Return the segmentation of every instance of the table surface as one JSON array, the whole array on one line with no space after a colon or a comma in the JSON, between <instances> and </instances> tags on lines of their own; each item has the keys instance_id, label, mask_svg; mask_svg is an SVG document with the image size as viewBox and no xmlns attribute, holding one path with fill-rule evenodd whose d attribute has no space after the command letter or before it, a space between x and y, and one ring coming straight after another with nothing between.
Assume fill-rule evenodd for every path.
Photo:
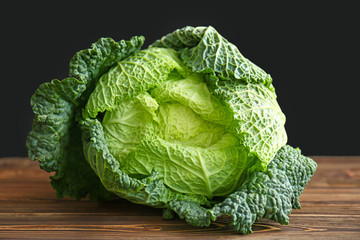
<instances>
[{"instance_id":1,"label":"table surface","mask_svg":"<svg viewBox=\"0 0 360 240\"><path fill-rule=\"evenodd\" d=\"M294 210L290 216L290 225L284 226L269 220L262 219L254 224L253 229L255 233L245 236L235 232L228 226L229 220L225 219L215 222L209 228L192 227L180 219L166 220L162 219L162 210L140 205L136 205L121 199L103 203L92 202L86 199L79 201L68 198L57 199L48 179L51 174L39 169L37 162L32 162L25 158L0 158L0 239L152 239L156 238L165 239L181 239L185 238L196 239L234 239L238 238L247 239L313 239L360 239L360 156L354 157L316 156L312 157L318 164L318 170L304 191L300 198L302 209Z\"/></svg>"}]
</instances>

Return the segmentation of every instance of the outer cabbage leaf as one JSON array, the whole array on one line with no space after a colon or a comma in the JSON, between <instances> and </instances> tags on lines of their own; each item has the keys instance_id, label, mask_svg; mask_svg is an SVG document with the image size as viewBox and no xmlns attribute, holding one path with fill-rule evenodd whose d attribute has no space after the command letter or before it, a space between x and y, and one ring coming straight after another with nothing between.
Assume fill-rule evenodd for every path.
<instances>
[{"instance_id":1,"label":"outer cabbage leaf","mask_svg":"<svg viewBox=\"0 0 360 240\"><path fill-rule=\"evenodd\" d=\"M263 85L257 84L249 84L245 85L241 84L228 83L223 86L218 87L213 93L220 98L231 109L235 124L233 125L235 133L242 137L240 137L241 143L248 149L249 153L257 156L261 160L261 169L266 169L267 164L272 160L279 149L287 143L287 135L284 127L286 119L277 102L275 94Z\"/></svg>"},{"instance_id":2,"label":"outer cabbage leaf","mask_svg":"<svg viewBox=\"0 0 360 240\"><path fill-rule=\"evenodd\" d=\"M252 233L251 227L255 221L261 218L269 218L281 224L289 224L289 216L293 208L301 208L298 199L303 190L315 172L317 165L313 160L302 155L299 150L286 145L280 149L275 157L268 166L267 170L263 172L259 171L254 172L247 177L245 182L233 193L228 196L223 202L217 204L210 209L206 209L197 203L189 201L172 201L169 205L169 209L165 211L165 217L170 219L171 215L170 209L175 212L189 223L196 226L209 226L211 222L222 216L231 216L233 220L231 224L235 231L239 231L243 234Z\"/></svg>"},{"instance_id":3,"label":"outer cabbage leaf","mask_svg":"<svg viewBox=\"0 0 360 240\"><path fill-rule=\"evenodd\" d=\"M263 84L273 91L272 78L266 72L246 58L241 54L235 45L229 42L223 37L212 27L190 27L188 26L173 32L154 42L151 46L156 47L173 48L180 51L181 57L185 64L192 68L194 72L210 73L223 80L239 80L243 83L259 83Z\"/></svg>"},{"instance_id":4,"label":"outer cabbage leaf","mask_svg":"<svg viewBox=\"0 0 360 240\"><path fill-rule=\"evenodd\" d=\"M40 167L48 172L53 171L62 171L65 159L64 158L64 153L69 141L69 130L73 122L73 112L76 107L75 99L84 91L85 87L81 82L74 78L67 78L61 81L56 80L40 85L31 99L31 105L35 115L33 123L32 130L29 134L27 140L28 155L31 160L39 160Z\"/></svg>"},{"instance_id":5,"label":"outer cabbage leaf","mask_svg":"<svg viewBox=\"0 0 360 240\"><path fill-rule=\"evenodd\" d=\"M51 177L52 181L52 185L57 191L57 196L62 197L68 195L80 199L90 192L90 197L94 199L108 198L112 195L105 190L87 163L82 153L81 132L77 125L76 119L84 106L88 93L92 91L99 77L118 61L126 57L139 49L143 43L143 37L134 37L129 41L124 41L116 42L109 38L103 38L92 45L92 48L80 51L73 57L70 63L70 74L72 77L61 80L54 80L50 83L45 83L40 86L31 99L31 105L35 114L32 131L29 133L26 144L28 151L29 158L32 160L38 160L41 168L49 172L56 171L55 175Z\"/></svg>"},{"instance_id":6,"label":"outer cabbage leaf","mask_svg":"<svg viewBox=\"0 0 360 240\"><path fill-rule=\"evenodd\" d=\"M83 105L88 99L90 94L93 90L99 78L111 68L114 64L140 50L145 40L144 36L134 36L129 41L121 40L117 42L110 38L100 38L97 42L93 43L91 48L77 52L70 61L69 68L70 67L69 76L74 77L86 84L86 92L81 95L81 101Z\"/></svg>"},{"instance_id":7,"label":"outer cabbage leaf","mask_svg":"<svg viewBox=\"0 0 360 240\"><path fill-rule=\"evenodd\" d=\"M204 33L207 29L207 27L196 27L186 26L186 27L179 29L175 30L175 31L164 36L160 39L155 41L150 47L154 47L171 48L173 49L178 50L188 47L192 47L196 46L200 42L203 37Z\"/></svg>"}]
</instances>

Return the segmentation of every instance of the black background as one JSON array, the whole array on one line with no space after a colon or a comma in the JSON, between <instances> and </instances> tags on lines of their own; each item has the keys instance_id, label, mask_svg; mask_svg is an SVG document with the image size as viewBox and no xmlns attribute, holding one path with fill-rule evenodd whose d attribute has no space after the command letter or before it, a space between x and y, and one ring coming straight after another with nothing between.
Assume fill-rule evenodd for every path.
<instances>
[{"instance_id":1,"label":"black background","mask_svg":"<svg viewBox=\"0 0 360 240\"><path fill-rule=\"evenodd\" d=\"M237 46L243 55L271 74L281 108L287 117L286 127L290 145L301 148L305 155L360 155L359 98L360 65L359 54L359 19L358 5L332 1L311 1L294 4L284 1L267 1L246 3L242 1L215 1L204 2L194 1L141 2L125 3L121 1L112 1L57 3L50 1L45 5L31 1L20 3L13 2L1 8L0 20L1 24L1 61L0 110L1 118L0 157L19 156L26 156L25 139L31 128L33 115L30 105L30 97L40 84L55 78L61 79L67 76L69 59L79 50L87 48L100 37L111 37L117 40L128 39L134 35L144 35L146 39L145 47L162 36L186 25L199 26L212 25L226 38Z\"/></svg>"}]
</instances>

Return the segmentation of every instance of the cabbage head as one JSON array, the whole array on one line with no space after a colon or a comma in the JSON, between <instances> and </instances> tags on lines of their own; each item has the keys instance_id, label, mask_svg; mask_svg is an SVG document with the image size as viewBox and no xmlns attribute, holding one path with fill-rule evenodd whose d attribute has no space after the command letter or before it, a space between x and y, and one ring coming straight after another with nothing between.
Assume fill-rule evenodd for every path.
<instances>
[{"instance_id":1,"label":"cabbage head","mask_svg":"<svg viewBox=\"0 0 360 240\"><path fill-rule=\"evenodd\" d=\"M251 226L259 218L268 218L287 225L292 208L301 208L298 199L304 188L316 170L316 162L300 154L300 150L286 145L285 117L278 104L271 76L242 55L237 48L218 33L212 26L206 27L185 27L167 35L156 41L147 48L143 49L144 37L136 36L127 41L123 40L117 42L110 38L101 38L88 49L77 52L70 62L69 77L60 81L56 79L41 85L30 100L35 115L32 130L27 137L27 146L30 160L38 160L42 169L55 173L50 180L59 197L69 196L80 199L88 195L94 200L109 200L118 196L135 203L164 209L164 218L171 218L177 215L194 226L208 226L220 216L231 216L233 229L244 234L252 232Z\"/></svg>"}]
</instances>

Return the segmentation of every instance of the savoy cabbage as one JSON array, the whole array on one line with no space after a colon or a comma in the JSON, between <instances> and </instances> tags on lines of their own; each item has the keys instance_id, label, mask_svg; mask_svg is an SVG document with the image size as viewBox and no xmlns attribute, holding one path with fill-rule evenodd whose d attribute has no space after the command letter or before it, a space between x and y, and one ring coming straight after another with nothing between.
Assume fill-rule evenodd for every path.
<instances>
[{"instance_id":1,"label":"savoy cabbage","mask_svg":"<svg viewBox=\"0 0 360 240\"><path fill-rule=\"evenodd\" d=\"M316 163L301 154L299 150L286 145L285 116L278 105L271 76L243 56L236 47L219 34L212 26L206 27L186 27L175 31L156 41L146 49L141 49L145 37L136 36L127 41L123 40L117 42L110 38L101 38L88 49L80 51L71 59L69 77L62 80L55 80L41 85L30 100L35 116L32 130L29 134L26 142L30 160L38 160L42 169L55 173L51 178L51 184L56 189L58 197L70 196L79 199L88 195L95 200L106 200L118 196L135 203L164 208L164 217L168 218L177 215L196 226L207 226L220 216L227 215L232 217L234 230L245 234L251 232L251 226L257 219L265 217L286 225L292 208L300 208L298 198L316 169Z\"/></svg>"}]
</instances>

